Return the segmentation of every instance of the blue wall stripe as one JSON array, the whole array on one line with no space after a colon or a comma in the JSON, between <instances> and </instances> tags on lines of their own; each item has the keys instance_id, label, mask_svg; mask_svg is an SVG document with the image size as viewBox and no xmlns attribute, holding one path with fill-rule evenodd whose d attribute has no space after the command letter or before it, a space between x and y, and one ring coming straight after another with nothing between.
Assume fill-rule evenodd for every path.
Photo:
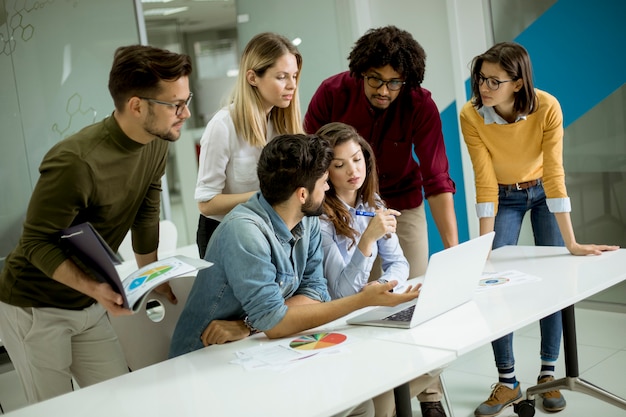
<instances>
[{"instance_id":1,"label":"blue wall stripe","mask_svg":"<svg viewBox=\"0 0 626 417\"><path fill-rule=\"evenodd\" d=\"M624 46L626 42L626 2L622 0L559 0L514 40L526 47L533 63L536 87L551 93L561 102L564 115L564 127L568 126L619 88L626 82L626 55Z\"/></svg>"}]
</instances>

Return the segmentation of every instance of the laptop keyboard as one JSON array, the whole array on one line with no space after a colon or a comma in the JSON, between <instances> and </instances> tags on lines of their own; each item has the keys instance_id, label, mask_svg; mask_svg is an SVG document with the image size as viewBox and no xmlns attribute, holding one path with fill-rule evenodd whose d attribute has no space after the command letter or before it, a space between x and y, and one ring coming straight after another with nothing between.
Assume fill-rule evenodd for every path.
<instances>
[{"instance_id":1,"label":"laptop keyboard","mask_svg":"<svg viewBox=\"0 0 626 417\"><path fill-rule=\"evenodd\" d=\"M413 315L413 314L415 308L415 304L411 306L391 315L384 318L381 320L390 321L404 321L402 322L410 321Z\"/></svg>"}]
</instances>

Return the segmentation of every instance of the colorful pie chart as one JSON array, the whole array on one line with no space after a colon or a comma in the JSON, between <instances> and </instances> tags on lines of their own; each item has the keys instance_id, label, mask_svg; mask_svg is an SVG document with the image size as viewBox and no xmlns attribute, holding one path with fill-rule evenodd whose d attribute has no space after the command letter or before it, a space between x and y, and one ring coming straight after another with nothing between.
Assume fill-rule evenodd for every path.
<instances>
[{"instance_id":1,"label":"colorful pie chart","mask_svg":"<svg viewBox=\"0 0 626 417\"><path fill-rule=\"evenodd\" d=\"M314 334L301 336L291 341L289 346L294 349L301 350L314 350L334 347L344 342L347 338L347 336L339 333L318 333Z\"/></svg>"}]
</instances>

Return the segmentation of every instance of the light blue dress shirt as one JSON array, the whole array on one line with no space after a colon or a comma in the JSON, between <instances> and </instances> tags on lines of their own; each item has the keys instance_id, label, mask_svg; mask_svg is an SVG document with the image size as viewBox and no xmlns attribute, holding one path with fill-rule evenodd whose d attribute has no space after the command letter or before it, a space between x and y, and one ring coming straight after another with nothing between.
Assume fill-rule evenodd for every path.
<instances>
[{"instance_id":1,"label":"light blue dress shirt","mask_svg":"<svg viewBox=\"0 0 626 417\"><path fill-rule=\"evenodd\" d=\"M380 255L382 262L383 275L380 277L389 281L396 280L401 284L407 281L409 270L409 265L400 246L398 238L395 233L389 235L389 238L384 237L378 240L372 248L372 256L366 257L357 247L358 242L350 247L352 240L345 236L338 236L331 221L322 216L321 220L322 238L322 245L324 253L324 274L328 281L328 288L332 298L336 299L357 293L367 284L376 255ZM351 227L355 229L361 237L372 218L355 214L356 210L368 211L372 212L376 209L359 202L355 208L346 205L351 215L352 221Z\"/></svg>"}]
</instances>

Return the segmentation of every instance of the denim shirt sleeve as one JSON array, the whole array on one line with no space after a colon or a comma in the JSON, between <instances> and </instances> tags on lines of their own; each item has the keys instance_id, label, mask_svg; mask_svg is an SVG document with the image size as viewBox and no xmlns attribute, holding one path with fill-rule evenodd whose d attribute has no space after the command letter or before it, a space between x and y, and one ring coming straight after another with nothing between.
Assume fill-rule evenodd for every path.
<instances>
[{"instance_id":1,"label":"denim shirt sleeve","mask_svg":"<svg viewBox=\"0 0 626 417\"><path fill-rule=\"evenodd\" d=\"M324 277L323 268L323 262L324 254L322 248L322 243L320 228L320 222L318 217L306 217L301 221L304 227L303 242L302 248L307 248L307 254L305 266L301 282L299 287L296 291L296 294L305 296L313 300L323 302L330 301L330 296L328 291L327 282Z\"/></svg>"},{"instance_id":2,"label":"denim shirt sleeve","mask_svg":"<svg viewBox=\"0 0 626 417\"><path fill-rule=\"evenodd\" d=\"M287 311L281 287L284 277L278 276L277 268L273 261L275 257L271 240L274 236L267 228L260 219L243 219L227 224L219 237L224 237L220 243L220 250L224 252L220 259L230 259L234 267L225 268L226 277L235 297L241 304L245 313L256 328L262 331L268 330L276 326L283 318Z\"/></svg>"}]
</instances>

